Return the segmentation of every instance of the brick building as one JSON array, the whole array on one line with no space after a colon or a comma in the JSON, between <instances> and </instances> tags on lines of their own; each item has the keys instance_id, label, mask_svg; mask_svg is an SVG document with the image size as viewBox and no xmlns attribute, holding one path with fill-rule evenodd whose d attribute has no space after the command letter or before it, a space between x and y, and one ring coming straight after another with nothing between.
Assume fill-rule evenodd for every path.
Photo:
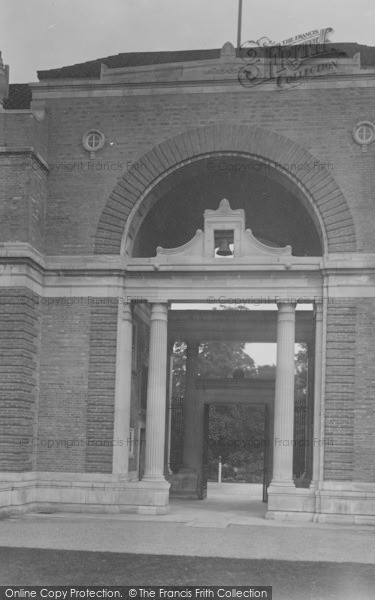
<instances>
[{"instance_id":1,"label":"brick building","mask_svg":"<svg viewBox=\"0 0 375 600\"><path fill-rule=\"evenodd\" d=\"M0 64L0 211L0 342L0 515L35 509L130 511L162 513L168 509L169 490L203 493L205 406L229 397L264 405L270 413L272 447L268 493L268 518L375 523L375 350L374 123L375 49L351 44L312 48L308 57L273 55L264 51L240 56L229 42L219 50L124 54L38 73L38 83L8 86L8 68ZM209 339L278 342L277 382L255 385L246 381L198 382L194 374L198 342ZM169 473L170 419L169 410L171 365L168 359L175 340L184 339L188 345L183 464L179 473ZM309 440L304 453L304 480L298 486L293 471L294 436L293 354L295 341L308 343L309 377L307 410L301 440ZM225 302L228 298L264 302L274 310L217 316L192 308L194 303ZM297 310L302 303L310 305L307 311Z\"/></svg>"}]
</instances>

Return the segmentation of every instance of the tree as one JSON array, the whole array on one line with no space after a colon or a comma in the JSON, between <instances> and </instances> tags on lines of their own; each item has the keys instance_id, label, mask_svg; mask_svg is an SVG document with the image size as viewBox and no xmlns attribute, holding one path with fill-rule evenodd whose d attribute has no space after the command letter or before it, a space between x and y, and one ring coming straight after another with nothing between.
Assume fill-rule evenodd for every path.
<instances>
[{"instance_id":1,"label":"tree","mask_svg":"<svg viewBox=\"0 0 375 600\"><path fill-rule=\"evenodd\" d=\"M264 407L260 406L240 405L214 405L210 407L208 450L212 476L217 474L217 461L220 455L225 467L223 473L224 479L232 478L255 482L262 481L264 440Z\"/></svg>"},{"instance_id":2,"label":"tree","mask_svg":"<svg viewBox=\"0 0 375 600\"><path fill-rule=\"evenodd\" d=\"M240 368L245 372L245 376L249 377L256 372L255 364L253 360L244 350L246 344L239 342L210 342L201 344L199 351L198 373L200 377L213 378L224 378L231 377L236 368Z\"/></svg>"},{"instance_id":3,"label":"tree","mask_svg":"<svg viewBox=\"0 0 375 600\"><path fill-rule=\"evenodd\" d=\"M296 402L306 398L307 386L308 363L307 344L299 344L299 348L297 353L295 357L295 396Z\"/></svg>"},{"instance_id":4,"label":"tree","mask_svg":"<svg viewBox=\"0 0 375 600\"><path fill-rule=\"evenodd\" d=\"M246 376L256 376L256 368L253 360L244 350L246 344L239 342L208 342L200 345L198 359L198 376L209 378L214 378L219 377L224 378L232 376L235 369L240 368L244 370ZM185 387L186 355L186 344L181 341L175 343L173 351L173 396L183 396Z\"/></svg>"},{"instance_id":5,"label":"tree","mask_svg":"<svg viewBox=\"0 0 375 600\"><path fill-rule=\"evenodd\" d=\"M172 390L172 396L175 397L184 396L185 384L186 358L186 345L183 341L179 341L174 344L173 351L173 367Z\"/></svg>"},{"instance_id":6,"label":"tree","mask_svg":"<svg viewBox=\"0 0 375 600\"><path fill-rule=\"evenodd\" d=\"M275 379L276 377L276 365L272 364L273 365L259 365L257 366L257 370L256 377L263 379Z\"/></svg>"}]
</instances>

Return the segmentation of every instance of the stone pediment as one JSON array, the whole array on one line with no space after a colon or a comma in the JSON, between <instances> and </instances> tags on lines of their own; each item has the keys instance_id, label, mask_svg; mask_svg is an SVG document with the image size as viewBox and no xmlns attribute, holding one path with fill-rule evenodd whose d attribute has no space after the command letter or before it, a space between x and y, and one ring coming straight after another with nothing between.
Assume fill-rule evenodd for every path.
<instances>
[{"instance_id":1,"label":"stone pediment","mask_svg":"<svg viewBox=\"0 0 375 600\"><path fill-rule=\"evenodd\" d=\"M223 199L217 210L205 210L204 215L204 231L198 229L194 237L188 243L176 248L167 248L157 247L156 261L161 264L166 263L170 264L183 262L202 263L233 264L237 262L246 262L256 258L278 259L282 257L291 256L292 252L291 245L281 248L268 246L254 237L250 229L245 229L245 213L243 209L232 210L227 199ZM220 254L221 251L227 253L224 255Z\"/></svg>"}]
</instances>

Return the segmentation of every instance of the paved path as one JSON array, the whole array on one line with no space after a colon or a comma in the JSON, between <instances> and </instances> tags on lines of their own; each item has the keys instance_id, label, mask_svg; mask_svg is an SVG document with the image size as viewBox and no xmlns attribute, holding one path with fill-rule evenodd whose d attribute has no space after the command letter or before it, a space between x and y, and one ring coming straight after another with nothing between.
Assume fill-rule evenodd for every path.
<instances>
[{"instance_id":1,"label":"paved path","mask_svg":"<svg viewBox=\"0 0 375 600\"><path fill-rule=\"evenodd\" d=\"M170 514L161 516L119 515L97 515L86 513L29 514L23 517L0 521L0 546L102 551L147 554L179 555L305 561L321 561L367 563L375 564L375 527L327 525L308 523L280 523L263 519L266 507L259 499L260 489L239 484L216 486L211 484L207 501L173 501Z\"/></svg>"}]
</instances>

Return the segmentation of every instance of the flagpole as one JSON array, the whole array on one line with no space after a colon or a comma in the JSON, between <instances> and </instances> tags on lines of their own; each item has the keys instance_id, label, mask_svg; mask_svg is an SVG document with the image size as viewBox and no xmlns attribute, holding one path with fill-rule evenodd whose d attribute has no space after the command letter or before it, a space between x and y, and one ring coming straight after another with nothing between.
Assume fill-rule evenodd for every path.
<instances>
[{"instance_id":1,"label":"flagpole","mask_svg":"<svg viewBox=\"0 0 375 600\"><path fill-rule=\"evenodd\" d=\"M242 0L239 0L238 9L238 19L237 38L237 42L238 54L240 53L241 43L241 35L242 15Z\"/></svg>"}]
</instances>

